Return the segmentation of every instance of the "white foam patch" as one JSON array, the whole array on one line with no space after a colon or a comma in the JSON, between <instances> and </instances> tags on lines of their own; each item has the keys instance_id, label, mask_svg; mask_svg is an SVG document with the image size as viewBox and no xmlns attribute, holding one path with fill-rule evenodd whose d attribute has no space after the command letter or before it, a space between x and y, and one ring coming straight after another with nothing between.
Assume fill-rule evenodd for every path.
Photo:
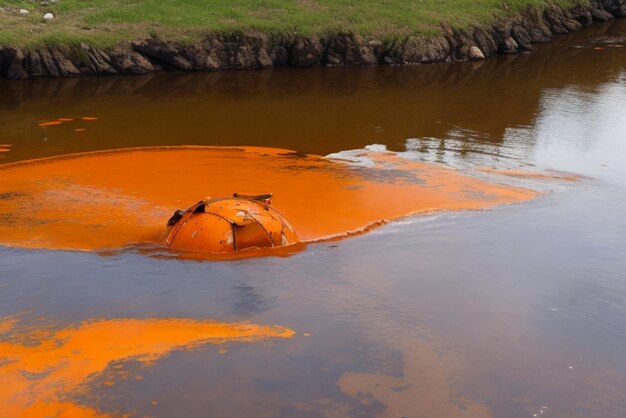
<instances>
[{"instance_id":1,"label":"white foam patch","mask_svg":"<svg viewBox=\"0 0 626 418\"><path fill-rule=\"evenodd\" d=\"M382 144L372 144L364 147L365 150L375 152L383 152L387 151L387 149L386 145Z\"/></svg>"},{"instance_id":2,"label":"white foam patch","mask_svg":"<svg viewBox=\"0 0 626 418\"><path fill-rule=\"evenodd\" d=\"M345 162L349 163L351 165L360 167L373 168L376 164L374 160L370 157L371 153L376 153L387 152L387 148L386 145L380 144L373 144L365 146L363 149L358 149L342 151L335 153L328 154L323 158Z\"/></svg>"}]
</instances>

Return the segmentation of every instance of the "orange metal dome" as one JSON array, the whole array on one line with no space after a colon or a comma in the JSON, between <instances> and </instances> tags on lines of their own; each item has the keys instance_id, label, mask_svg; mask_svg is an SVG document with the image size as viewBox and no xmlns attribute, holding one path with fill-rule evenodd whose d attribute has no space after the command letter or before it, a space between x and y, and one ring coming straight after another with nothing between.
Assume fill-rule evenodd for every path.
<instances>
[{"instance_id":1,"label":"orange metal dome","mask_svg":"<svg viewBox=\"0 0 626 418\"><path fill-rule=\"evenodd\" d=\"M294 229L281 213L271 207L271 194L256 196L246 196L235 193L233 197L215 198L199 202L185 211L177 211L168 222L168 226L164 234L164 244L174 249L199 252L222 253L232 253L252 248L281 247L297 243L298 236Z\"/></svg>"}]
</instances>

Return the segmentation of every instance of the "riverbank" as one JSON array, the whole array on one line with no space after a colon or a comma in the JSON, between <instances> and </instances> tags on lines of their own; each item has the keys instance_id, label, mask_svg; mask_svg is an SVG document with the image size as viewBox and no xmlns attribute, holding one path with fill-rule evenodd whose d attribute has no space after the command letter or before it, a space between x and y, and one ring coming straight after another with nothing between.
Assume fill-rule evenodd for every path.
<instances>
[{"instance_id":1,"label":"riverbank","mask_svg":"<svg viewBox=\"0 0 626 418\"><path fill-rule=\"evenodd\" d=\"M304 32L281 26L273 29L253 24L240 27L220 26L211 33L189 32L183 37L172 36L170 27L163 31L153 29L134 41L126 27L121 27L115 36L89 36L72 32L65 36L31 35L20 35L19 31L0 30L0 68L0 78L19 79L38 77L66 77L82 75L141 74L161 71L210 71L232 69L251 69L290 66L297 67L328 66L363 66L380 64L403 65L474 60L482 60L496 54L513 54L531 51L534 44L547 42L556 35L577 31L595 21L607 21L626 15L625 0L598 0L591 2L568 2L546 6L544 2L528 6L532 1L517 6L508 13L492 15L491 20L480 13L476 21L456 17L449 22L441 15L436 14L411 31L409 27L413 22L409 19L390 32L385 32L384 27L400 17L392 16L377 25L368 26L363 23L363 17L355 20L354 31L322 26ZM99 17L115 20L115 13ZM445 22L434 26L434 18ZM6 15L11 10L4 8L0 11ZM305 2L312 8L317 2ZM32 25L49 25L33 21Z\"/></svg>"}]
</instances>

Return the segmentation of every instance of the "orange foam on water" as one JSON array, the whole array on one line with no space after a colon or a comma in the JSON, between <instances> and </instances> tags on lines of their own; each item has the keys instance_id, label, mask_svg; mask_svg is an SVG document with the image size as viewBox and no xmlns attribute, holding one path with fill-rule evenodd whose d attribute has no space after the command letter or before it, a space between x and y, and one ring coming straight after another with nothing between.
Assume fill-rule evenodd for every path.
<instances>
[{"instance_id":1,"label":"orange foam on water","mask_svg":"<svg viewBox=\"0 0 626 418\"><path fill-rule=\"evenodd\" d=\"M0 144L0 154L7 153L9 153L11 150L12 145L10 144ZM0 155L0 159L4 159L5 157L4 155Z\"/></svg>"},{"instance_id":2,"label":"orange foam on water","mask_svg":"<svg viewBox=\"0 0 626 418\"><path fill-rule=\"evenodd\" d=\"M207 320L167 319L122 319L90 321L58 330L19 328L11 318L9 325L1 326L4 321L0 320L0 405L3 417L45 417L49 416L90 417L100 417L107 416L93 407L73 402L78 398L84 399L89 393L89 386L107 371L117 371L106 374L106 385L115 385L115 376L123 377L124 361L132 359L149 366L173 351L191 350L205 344L220 344L226 342L253 342L266 339L289 338L296 334L293 330L282 327L257 325L244 323L223 323Z\"/></svg>"},{"instance_id":3,"label":"orange foam on water","mask_svg":"<svg viewBox=\"0 0 626 418\"><path fill-rule=\"evenodd\" d=\"M494 184L462 175L457 171L432 164L408 161L391 152L362 152L373 163L367 167L352 166L348 163L312 155L303 156L287 150L265 148L176 147L121 150L60 157L0 166L0 245L40 248L95 250L120 248L134 243L158 244L167 220L176 209L184 209L208 196L230 196L234 192L249 194L274 193L273 206L287 217L304 242L349 235L387 221L411 214L445 210L485 209L498 204L524 201L537 196L535 191Z\"/></svg>"},{"instance_id":4,"label":"orange foam on water","mask_svg":"<svg viewBox=\"0 0 626 418\"><path fill-rule=\"evenodd\" d=\"M59 125L60 125L64 122L57 120L53 121L48 121L39 123L38 126L43 127Z\"/></svg>"},{"instance_id":5,"label":"orange foam on water","mask_svg":"<svg viewBox=\"0 0 626 418\"><path fill-rule=\"evenodd\" d=\"M6 318L0 318L0 335L1 335L10 331L14 329L15 325L19 322L19 319L14 317L10 317Z\"/></svg>"},{"instance_id":6,"label":"orange foam on water","mask_svg":"<svg viewBox=\"0 0 626 418\"><path fill-rule=\"evenodd\" d=\"M38 123L38 126L42 127L53 126L57 126L63 124L63 123L72 122L76 119L68 117L67 117L61 117L55 120L46 121L42 121ZM94 121L99 119L98 117L86 116L79 119L86 121Z\"/></svg>"},{"instance_id":7,"label":"orange foam on water","mask_svg":"<svg viewBox=\"0 0 626 418\"><path fill-rule=\"evenodd\" d=\"M544 173L515 169L496 169L488 167L478 167L477 170L487 173L507 176L512 177L524 178L540 180L553 180L573 182L581 181L583 177L572 174L559 172Z\"/></svg>"}]
</instances>

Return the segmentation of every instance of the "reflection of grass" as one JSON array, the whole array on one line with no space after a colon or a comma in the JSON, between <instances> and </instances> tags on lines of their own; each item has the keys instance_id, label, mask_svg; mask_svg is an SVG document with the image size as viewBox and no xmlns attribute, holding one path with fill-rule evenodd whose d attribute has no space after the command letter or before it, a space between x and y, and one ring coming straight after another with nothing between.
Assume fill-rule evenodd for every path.
<instances>
[{"instance_id":1,"label":"reflection of grass","mask_svg":"<svg viewBox=\"0 0 626 418\"><path fill-rule=\"evenodd\" d=\"M182 41L193 41L206 32L226 32L244 30L258 30L270 33L298 32L307 35L343 31L349 31L371 36L392 37L414 34L430 35L436 31L440 23L445 21L456 27L466 27L490 22L497 16L515 14L532 5L547 5L546 0L133 0L61 0L55 4L41 6L39 1L27 0L0 0L0 44L20 45L45 44L69 44L84 41L100 46L111 45L120 41L140 38L155 33L165 38ZM587 2L587 0L552 0L552 2L564 5ZM42 17L45 12L53 12L57 18L44 24ZM22 16L17 12L21 7L30 10L30 15Z\"/></svg>"}]
</instances>

